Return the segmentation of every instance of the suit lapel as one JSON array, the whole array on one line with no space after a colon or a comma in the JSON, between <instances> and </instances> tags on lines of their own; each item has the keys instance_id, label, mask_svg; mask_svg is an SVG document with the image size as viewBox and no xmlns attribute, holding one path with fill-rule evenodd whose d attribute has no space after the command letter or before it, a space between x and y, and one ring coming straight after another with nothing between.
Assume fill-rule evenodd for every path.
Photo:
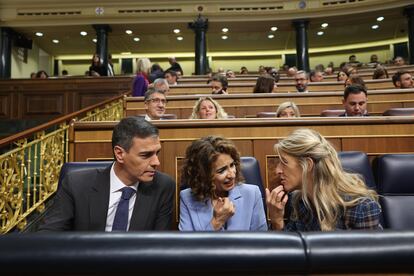
<instances>
[{"instance_id":1,"label":"suit lapel","mask_svg":"<svg viewBox=\"0 0 414 276\"><path fill-rule=\"evenodd\" d=\"M92 187L90 195L90 210L89 208L90 222L89 229L93 231L105 231L109 200L110 184L110 172L111 166L110 166L104 170L98 170L95 183Z\"/></svg>"},{"instance_id":2,"label":"suit lapel","mask_svg":"<svg viewBox=\"0 0 414 276\"><path fill-rule=\"evenodd\" d=\"M147 230L152 228L152 225L148 223L150 223L151 218L149 217L152 209L153 209L152 205L154 204L153 190L154 182L156 181L154 176L154 180L150 182L144 182L140 183L138 187L137 194L134 206L133 212L130 223L129 231Z\"/></svg>"}]
</instances>

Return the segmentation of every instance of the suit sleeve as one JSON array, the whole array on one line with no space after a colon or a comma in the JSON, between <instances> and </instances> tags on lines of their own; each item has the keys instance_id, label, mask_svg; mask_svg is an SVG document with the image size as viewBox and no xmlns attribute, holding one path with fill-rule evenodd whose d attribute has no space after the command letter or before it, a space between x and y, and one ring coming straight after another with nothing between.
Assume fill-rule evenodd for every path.
<instances>
[{"instance_id":1,"label":"suit sleeve","mask_svg":"<svg viewBox=\"0 0 414 276\"><path fill-rule=\"evenodd\" d=\"M57 193L54 199L52 205L48 209L46 214L38 230L39 232L60 231L67 231L73 229L74 213L74 203L73 194L70 188L69 181L70 183L70 176L66 175L62 182L62 184Z\"/></svg>"},{"instance_id":2,"label":"suit sleeve","mask_svg":"<svg viewBox=\"0 0 414 276\"><path fill-rule=\"evenodd\" d=\"M195 231L194 226L191 219L190 212L188 208L187 204L184 199L181 192L180 197L180 209L179 226L179 230L182 231Z\"/></svg>"},{"instance_id":3,"label":"suit sleeve","mask_svg":"<svg viewBox=\"0 0 414 276\"><path fill-rule=\"evenodd\" d=\"M255 185L255 202L253 211L251 224L250 229L252 231L267 231L268 229L266 217L264 210L263 202L259 188Z\"/></svg>"},{"instance_id":4,"label":"suit sleeve","mask_svg":"<svg viewBox=\"0 0 414 276\"><path fill-rule=\"evenodd\" d=\"M162 195L161 200L159 212L155 225L154 230L171 230L172 222L173 211L174 207L175 191L176 186L174 181L169 177L165 176L160 179L161 183L165 188Z\"/></svg>"}]
</instances>

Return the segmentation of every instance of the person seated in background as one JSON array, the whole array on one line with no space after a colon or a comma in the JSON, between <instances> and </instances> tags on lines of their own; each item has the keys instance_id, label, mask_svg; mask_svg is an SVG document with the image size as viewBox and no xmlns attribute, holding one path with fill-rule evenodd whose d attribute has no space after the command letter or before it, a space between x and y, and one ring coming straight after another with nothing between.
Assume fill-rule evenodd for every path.
<instances>
[{"instance_id":1,"label":"person seated in background","mask_svg":"<svg viewBox=\"0 0 414 276\"><path fill-rule=\"evenodd\" d=\"M367 64L370 66L376 66L381 64L378 60L378 56L376 54L372 54L370 57L370 62Z\"/></svg>"},{"instance_id":2,"label":"person seated in background","mask_svg":"<svg viewBox=\"0 0 414 276\"><path fill-rule=\"evenodd\" d=\"M168 83L166 79L162 78L158 78L151 84L149 84L148 88L155 88L157 90L162 92L166 94L168 93L170 89Z\"/></svg>"},{"instance_id":3,"label":"person seated in background","mask_svg":"<svg viewBox=\"0 0 414 276\"><path fill-rule=\"evenodd\" d=\"M219 103L210 97L200 97L196 102L193 107L192 113L189 119L227 119L228 117L227 113L224 110Z\"/></svg>"},{"instance_id":4,"label":"person seated in background","mask_svg":"<svg viewBox=\"0 0 414 276\"><path fill-rule=\"evenodd\" d=\"M177 62L175 57L169 57L168 60L171 66L172 67L170 67L165 71L173 70L171 71L179 72L179 75L177 74L179 76L185 75L183 73L183 71L181 65Z\"/></svg>"},{"instance_id":5,"label":"person seated in background","mask_svg":"<svg viewBox=\"0 0 414 276\"><path fill-rule=\"evenodd\" d=\"M207 136L193 142L187 149L182 169L181 178L182 185L188 188L180 192L180 208L179 231L264 231L268 229L261 193L258 186L254 185L241 183L240 155L232 140L217 136Z\"/></svg>"},{"instance_id":6,"label":"person seated in background","mask_svg":"<svg viewBox=\"0 0 414 276\"><path fill-rule=\"evenodd\" d=\"M295 77L295 76L298 71L296 67L294 66L292 67L290 67L287 71L287 76L290 77Z\"/></svg>"},{"instance_id":7,"label":"person seated in background","mask_svg":"<svg viewBox=\"0 0 414 276\"><path fill-rule=\"evenodd\" d=\"M291 118L300 117L300 113L299 109L295 103L293 102L287 101L289 102L284 102L279 105L276 111L276 117L281 118Z\"/></svg>"},{"instance_id":8,"label":"person seated in background","mask_svg":"<svg viewBox=\"0 0 414 276\"><path fill-rule=\"evenodd\" d=\"M346 71L342 71L342 70L338 72L337 75L337 81L340 82L345 83L345 82L348 78L349 76L347 72Z\"/></svg>"},{"instance_id":9,"label":"person seated in background","mask_svg":"<svg viewBox=\"0 0 414 276\"><path fill-rule=\"evenodd\" d=\"M374 71L373 74L373 79L388 79L389 77L388 73L385 67L381 66L377 66Z\"/></svg>"},{"instance_id":10,"label":"person seated in background","mask_svg":"<svg viewBox=\"0 0 414 276\"><path fill-rule=\"evenodd\" d=\"M65 77L69 75L67 70L63 69L65 70L62 70L61 75L63 77Z\"/></svg>"},{"instance_id":11,"label":"person seated in background","mask_svg":"<svg viewBox=\"0 0 414 276\"><path fill-rule=\"evenodd\" d=\"M267 74L265 67L262 65L261 64L258 68L258 74L260 75Z\"/></svg>"},{"instance_id":12,"label":"person seated in background","mask_svg":"<svg viewBox=\"0 0 414 276\"><path fill-rule=\"evenodd\" d=\"M378 195L374 190L368 189L361 177L344 171L335 149L329 142L316 131L309 129L297 129L286 138L278 142L273 148L280 159L276 169L278 185L272 191L266 190L266 200L272 229L288 231L332 231L340 229L370 229L381 230L380 218L381 214L381 208L378 202ZM286 213L287 221L283 220Z\"/></svg>"},{"instance_id":13,"label":"person seated in background","mask_svg":"<svg viewBox=\"0 0 414 276\"><path fill-rule=\"evenodd\" d=\"M159 64L156 63L151 66L149 77L148 75L149 82L153 82L157 79L165 77L164 76L164 72L162 68Z\"/></svg>"},{"instance_id":14,"label":"person seated in background","mask_svg":"<svg viewBox=\"0 0 414 276\"><path fill-rule=\"evenodd\" d=\"M394 61L394 65L398 66L402 66L405 65L405 60L404 58L400 56L396 56L393 61Z\"/></svg>"},{"instance_id":15,"label":"person seated in background","mask_svg":"<svg viewBox=\"0 0 414 276\"><path fill-rule=\"evenodd\" d=\"M177 85L177 81L178 77L176 72L171 70L169 70L165 72L164 77L167 80L168 84L173 86Z\"/></svg>"},{"instance_id":16,"label":"person seated in background","mask_svg":"<svg viewBox=\"0 0 414 276\"><path fill-rule=\"evenodd\" d=\"M226 77L229 78L236 78L236 77L235 73L231 70L227 70L226 73Z\"/></svg>"},{"instance_id":17,"label":"person seated in background","mask_svg":"<svg viewBox=\"0 0 414 276\"><path fill-rule=\"evenodd\" d=\"M310 79L310 81L313 82L322 82L324 78L322 72L324 71L315 70L311 70L310 75L309 73Z\"/></svg>"},{"instance_id":18,"label":"person seated in background","mask_svg":"<svg viewBox=\"0 0 414 276\"><path fill-rule=\"evenodd\" d=\"M149 121L154 120L160 120L165 113L166 109L167 100L164 92L156 89L157 88L149 88L146 92L144 98L144 105L146 113L145 118L145 120Z\"/></svg>"},{"instance_id":19,"label":"person seated in background","mask_svg":"<svg viewBox=\"0 0 414 276\"><path fill-rule=\"evenodd\" d=\"M249 72L247 68L248 67L242 66L240 70L240 74L249 74Z\"/></svg>"},{"instance_id":20,"label":"person seated in background","mask_svg":"<svg viewBox=\"0 0 414 276\"><path fill-rule=\"evenodd\" d=\"M349 58L348 64L352 65L353 66L360 66L361 64L360 62L356 60L356 56L354 55L350 55Z\"/></svg>"},{"instance_id":21,"label":"person seated in background","mask_svg":"<svg viewBox=\"0 0 414 276\"><path fill-rule=\"evenodd\" d=\"M352 84L345 88L342 102L344 106L345 110L344 114L340 115L341 117L364 116L368 116L367 105L368 104L367 91L365 87L357 84Z\"/></svg>"},{"instance_id":22,"label":"person seated in background","mask_svg":"<svg viewBox=\"0 0 414 276\"><path fill-rule=\"evenodd\" d=\"M304 93L308 93L307 87L309 82L309 77L307 72L302 70L299 71L298 70L295 76L295 81L297 92Z\"/></svg>"},{"instance_id":23,"label":"person seated in background","mask_svg":"<svg viewBox=\"0 0 414 276\"><path fill-rule=\"evenodd\" d=\"M45 72L47 71L41 70L37 72L36 75L36 79L45 79L49 78L48 74Z\"/></svg>"},{"instance_id":24,"label":"person seated in background","mask_svg":"<svg viewBox=\"0 0 414 276\"><path fill-rule=\"evenodd\" d=\"M92 58L91 65L89 68L89 75L92 76L107 76L107 68L101 63L101 59L99 54L95 53Z\"/></svg>"},{"instance_id":25,"label":"person seated in background","mask_svg":"<svg viewBox=\"0 0 414 276\"><path fill-rule=\"evenodd\" d=\"M345 82L345 87L350 85L357 84L363 86L367 91L367 88L365 82L360 76L356 75L353 75L349 77L348 78Z\"/></svg>"},{"instance_id":26,"label":"person seated in background","mask_svg":"<svg viewBox=\"0 0 414 276\"><path fill-rule=\"evenodd\" d=\"M409 88L414 88L414 85L413 80L411 74L407 71L398 71L393 75L392 79L393 83L396 88L404 89Z\"/></svg>"},{"instance_id":27,"label":"person seated in background","mask_svg":"<svg viewBox=\"0 0 414 276\"><path fill-rule=\"evenodd\" d=\"M226 77L218 74L215 74L208 82L212 89L212 94L228 94L227 91L228 85L228 81Z\"/></svg>"},{"instance_id":28,"label":"person seated in background","mask_svg":"<svg viewBox=\"0 0 414 276\"><path fill-rule=\"evenodd\" d=\"M329 66L325 68L324 73L326 76L332 75L334 73L334 69L333 67L329 67Z\"/></svg>"},{"instance_id":29,"label":"person seated in background","mask_svg":"<svg viewBox=\"0 0 414 276\"><path fill-rule=\"evenodd\" d=\"M149 81L148 77L150 72L151 66L151 61L147 58L139 58L137 64L137 72L132 84L132 96L144 96L150 82Z\"/></svg>"},{"instance_id":30,"label":"person seated in background","mask_svg":"<svg viewBox=\"0 0 414 276\"><path fill-rule=\"evenodd\" d=\"M128 231L171 230L172 216L176 184L171 177L158 171L157 168L160 164L158 157L161 147L158 129L149 122L136 116L124 118L115 126L112 135L112 150L115 161L105 169L92 169L76 171L66 174L49 209L39 229L41 231L99 231L103 232Z\"/></svg>"},{"instance_id":31,"label":"person seated in background","mask_svg":"<svg viewBox=\"0 0 414 276\"><path fill-rule=\"evenodd\" d=\"M30 79L36 79L37 72L36 74L36 72L32 72L30 75Z\"/></svg>"},{"instance_id":32,"label":"person seated in background","mask_svg":"<svg viewBox=\"0 0 414 276\"><path fill-rule=\"evenodd\" d=\"M226 74L225 71L223 67L219 67L217 71L217 74L215 75L224 76L225 78Z\"/></svg>"},{"instance_id":33,"label":"person seated in background","mask_svg":"<svg viewBox=\"0 0 414 276\"><path fill-rule=\"evenodd\" d=\"M267 75L262 75L257 78L256 84L253 90L253 93L272 93L274 89L275 85L275 81L273 77L269 75L265 74Z\"/></svg>"}]
</instances>

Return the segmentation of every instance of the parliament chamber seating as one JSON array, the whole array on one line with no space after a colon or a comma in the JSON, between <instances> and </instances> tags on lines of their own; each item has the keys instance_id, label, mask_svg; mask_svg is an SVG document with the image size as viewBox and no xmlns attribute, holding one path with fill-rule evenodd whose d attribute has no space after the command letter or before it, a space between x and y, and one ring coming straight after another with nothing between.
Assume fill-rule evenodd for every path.
<instances>
[{"instance_id":1,"label":"parliament chamber seating","mask_svg":"<svg viewBox=\"0 0 414 276\"><path fill-rule=\"evenodd\" d=\"M383 116L413 116L414 114L414 108L391 108L387 110L383 113Z\"/></svg>"},{"instance_id":2,"label":"parliament chamber seating","mask_svg":"<svg viewBox=\"0 0 414 276\"><path fill-rule=\"evenodd\" d=\"M276 112L258 112L256 115L257 118L275 118L276 116Z\"/></svg>"},{"instance_id":3,"label":"parliament chamber seating","mask_svg":"<svg viewBox=\"0 0 414 276\"><path fill-rule=\"evenodd\" d=\"M371 166L368 157L364 152L356 151L344 151L342 152L338 152L338 156L341 162L342 166L344 170L350 173L354 173L358 174L362 176L367 186L372 189L376 190L377 186L375 182Z\"/></svg>"},{"instance_id":4,"label":"parliament chamber seating","mask_svg":"<svg viewBox=\"0 0 414 276\"><path fill-rule=\"evenodd\" d=\"M378 189L380 196L380 201L382 208L384 220L384 227L395 230L414 230L414 214L413 210L414 202L414 154L387 154L377 158L376 163L376 173Z\"/></svg>"},{"instance_id":5,"label":"parliament chamber seating","mask_svg":"<svg viewBox=\"0 0 414 276\"><path fill-rule=\"evenodd\" d=\"M137 274L210 275L307 275L311 274L338 275L359 275L363 274L396 275L414 272L414 263L412 257L414 253L414 232L372 231L308 232L270 232L187 232L183 233L175 232L88 233L82 232L23 234L12 234L0 236L0 265L2 274L25 275L104 275Z\"/></svg>"},{"instance_id":6,"label":"parliament chamber seating","mask_svg":"<svg viewBox=\"0 0 414 276\"><path fill-rule=\"evenodd\" d=\"M326 109L328 110L323 110L320 115L322 117L337 117L345 113L345 110L343 109Z\"/></svg>"}]
</instances>

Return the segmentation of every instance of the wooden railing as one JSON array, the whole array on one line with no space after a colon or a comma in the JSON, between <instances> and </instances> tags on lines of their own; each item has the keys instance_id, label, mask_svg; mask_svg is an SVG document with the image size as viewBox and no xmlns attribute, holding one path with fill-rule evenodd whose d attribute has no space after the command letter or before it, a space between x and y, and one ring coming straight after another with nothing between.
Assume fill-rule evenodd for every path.
<instances>
[{"instance_id":1,"label":"wooden railing","mask_svg":"<svg viewBox=\"0 0 414 276\"><path fill-rule=\"evenodd\" d=\"M43 211L45 202L56 190L61 167L68 159L69 152L68 145L68 131L69 125L76 121L92 121L119 120L122 116L123 94L103 102L59 118L33 128L0 140L0 148L10 148L7 152L0 156L0 233L5 233L15 228L22 229L27 225L27 217L37 211Z\"/></svg>"}]
</instances>

